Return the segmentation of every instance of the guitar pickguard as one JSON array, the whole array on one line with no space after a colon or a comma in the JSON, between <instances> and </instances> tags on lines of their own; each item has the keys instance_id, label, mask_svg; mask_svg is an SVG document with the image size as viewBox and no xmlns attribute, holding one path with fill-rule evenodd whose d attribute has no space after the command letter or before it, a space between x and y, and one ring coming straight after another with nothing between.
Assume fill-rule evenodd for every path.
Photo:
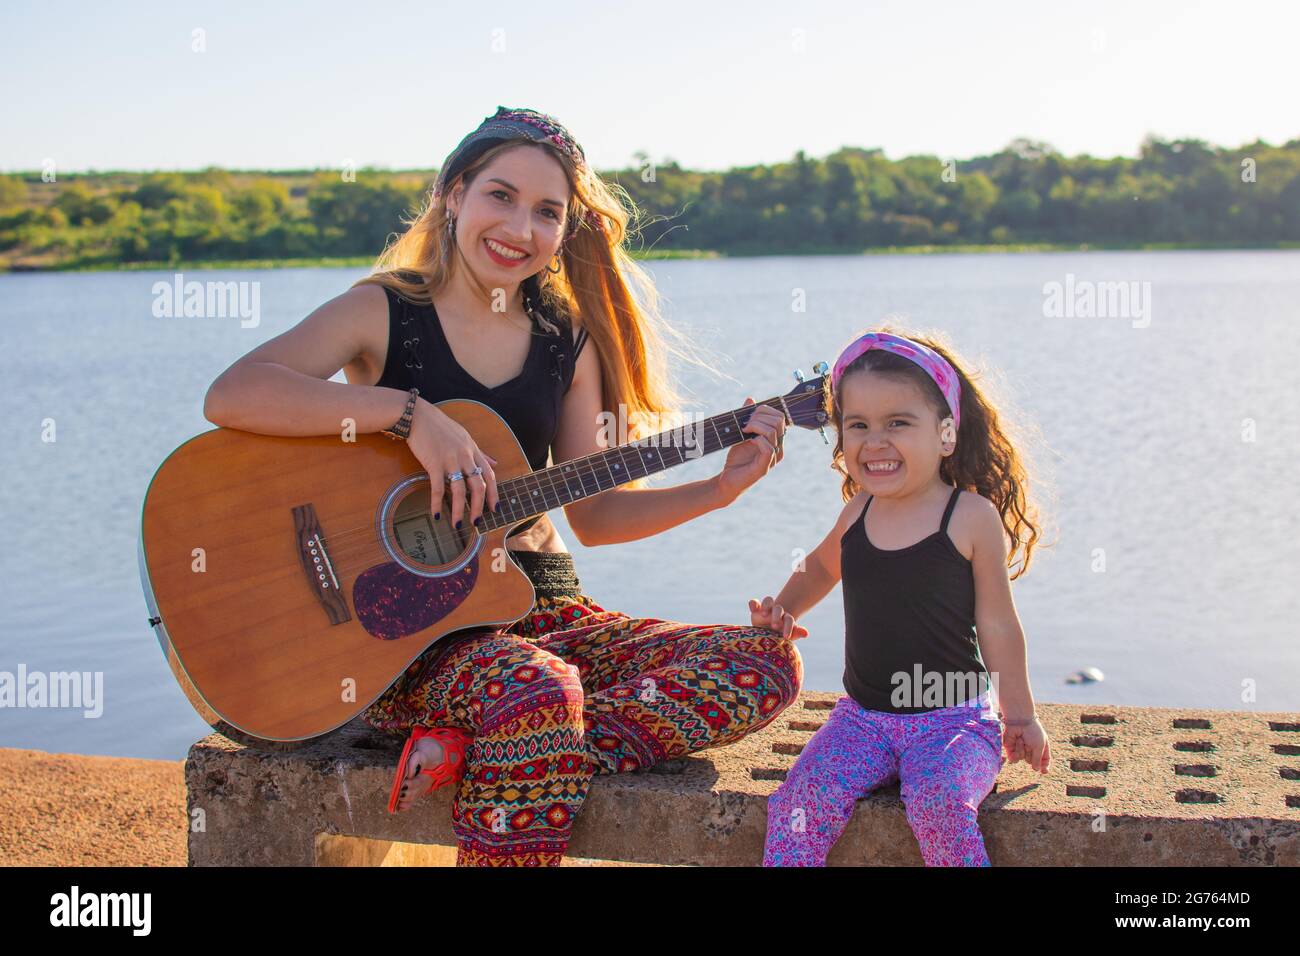
<instances>
[{"instance_id":1,"label":"guitar pickguard","mask_svg":"<svg viewBox=\"0 0 1300 956\"><path fill-rule=\"evenodd\" d=\"M472 591L477 577L478 560L471 560L463 569L442 577L428 577L415 574L394 561L369 568L358 577L353 588L353 603L357 618L368 633L381 640L393 640L424 630L444 618L462 604Z\"/></svg>"}]
</instances>

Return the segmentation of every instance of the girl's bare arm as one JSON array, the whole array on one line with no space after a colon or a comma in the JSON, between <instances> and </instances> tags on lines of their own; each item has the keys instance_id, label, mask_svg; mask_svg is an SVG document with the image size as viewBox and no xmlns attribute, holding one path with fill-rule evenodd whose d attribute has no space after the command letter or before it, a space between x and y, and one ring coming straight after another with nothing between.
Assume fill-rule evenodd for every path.
<instances>
[{"instance_id":1,"label":"girl's bare arm","mask_svg":"<svg viewBox=\"0 0 1300 956\"><path fill-rule=\"evenodd\" d=\"M834 526L821 542L804 560L802 570L796 568L776 599L776 603L797 620L820 602L841 578L840 541L850 523L860 510L864 499L863 494L858 494L845 504Z\"/></svg>"},{"instance_id":2,"label":"girl's bare arm","mask_svg":"<svg viewBox=\"0 0 1300 956\"><path fill-rule=\"evenodd\" d=\"M976 629L981 656L995 684L1004 717L1010 720L1024 720L1034 715L1034 704L1028 676L1025 637L1014 605L1006 562L1008 554L1007 540L996 507L982 496L973 496L977 504L973 521L973 543L972 562L976 600Z\"/></svg>"}]
</instances>

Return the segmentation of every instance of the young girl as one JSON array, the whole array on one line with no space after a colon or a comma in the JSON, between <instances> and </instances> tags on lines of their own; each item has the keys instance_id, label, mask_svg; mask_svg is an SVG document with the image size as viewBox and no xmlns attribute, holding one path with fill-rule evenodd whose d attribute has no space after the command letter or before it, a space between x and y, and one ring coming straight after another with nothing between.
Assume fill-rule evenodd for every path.
<instances>
[{"instance_id":1,"label":"young girl","mask_svg":"<svg viewBox=\"0 0 1300 956\"><path fill-rule=\"evenodd\" d=\"M832 419L839 434L832 465L844 476L842 494L847 503L835 526L777 596L749 602L752 620L795 640L808 632L794 622L842 580L846 631L845 690L826 723L810 740L787 778L769 801L764 866L821 865L852 815L855 801L880 785L899 780L906 812L926 865L989 865L975 816L1005 760L1024 759L1041 774L1050 768L1049 740L1034 713L1023 636L1008 582L1025 571L1039 533L1026 502L1024 466L999 425L998 415L948 353L932 341L881 331L863 333L842 352L832 371ZM1022 566L1011 579L1007 572L1016 553L1023 549Z\"/></svg>"}]
</instances>

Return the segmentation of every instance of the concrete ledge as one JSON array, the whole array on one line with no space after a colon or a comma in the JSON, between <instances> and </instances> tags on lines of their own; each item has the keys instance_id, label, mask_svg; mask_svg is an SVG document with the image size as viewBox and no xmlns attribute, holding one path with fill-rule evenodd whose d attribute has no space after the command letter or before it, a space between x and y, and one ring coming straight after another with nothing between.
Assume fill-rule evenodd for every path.
<instances>
[{"instance_id":1,"label":"concrete ledge","mask_svg":"<svg viewBox=\"0 0 1300 956\"><path fill-rule=\"evenodd\" d=\"M993 865L1300 865L1300 714L1045 704L1039 710L1054 744L1052 773L1043 778L1021 763L1003 769L995 790L981 805L980 824ZM397 738L378 733L359 720L295 752L267 752L246 748L214 733L194 744L185 763L191 865L425 865L451 863L450 787L423 799L405 814L388 815L385 801L400 750ZM710 750L636 773L596 777L574 828L569 854L577 858L671 865L760 865L766 824L766 801L841 694L806 693L767 728L731 746ZM862 800L830 858L831 865L920 865L921 859L894 785Z\"/></svg>"}]
</instances>

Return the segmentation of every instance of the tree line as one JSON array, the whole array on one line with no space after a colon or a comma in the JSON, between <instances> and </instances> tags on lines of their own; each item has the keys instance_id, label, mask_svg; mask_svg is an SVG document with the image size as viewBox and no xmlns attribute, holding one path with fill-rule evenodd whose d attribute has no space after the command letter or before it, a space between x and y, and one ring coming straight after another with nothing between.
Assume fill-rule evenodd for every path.
<instances>
[{"instance_id":1,"label":"tree line","mask_svg":"<svg viewBox=\"0 0 1300 956\"><path fill-rule=\"evenodd\" d=\"M821 159L799 152L788 162L715 171L691 171L668 158L658 163L639 153L630 167L600 173L623 187L638 209L632 249L668 253L690 250L728 254L854 252L883 247L1038 244L1093 245L1282 245L1300 243L1300 138L1279 146L1258 142L1230 150L1199 141L1146 139L1135 157L1063 156L1046 144L1020 139L992 155L963 160L917 155L890 161L880 150L845 147ZM212 168L196 172L55 174L19 173L0 176L0 268L30 268L116 264L374 256L425 201L437 170L389 170L241 172Z\"/></svg>"}]
</instances>

